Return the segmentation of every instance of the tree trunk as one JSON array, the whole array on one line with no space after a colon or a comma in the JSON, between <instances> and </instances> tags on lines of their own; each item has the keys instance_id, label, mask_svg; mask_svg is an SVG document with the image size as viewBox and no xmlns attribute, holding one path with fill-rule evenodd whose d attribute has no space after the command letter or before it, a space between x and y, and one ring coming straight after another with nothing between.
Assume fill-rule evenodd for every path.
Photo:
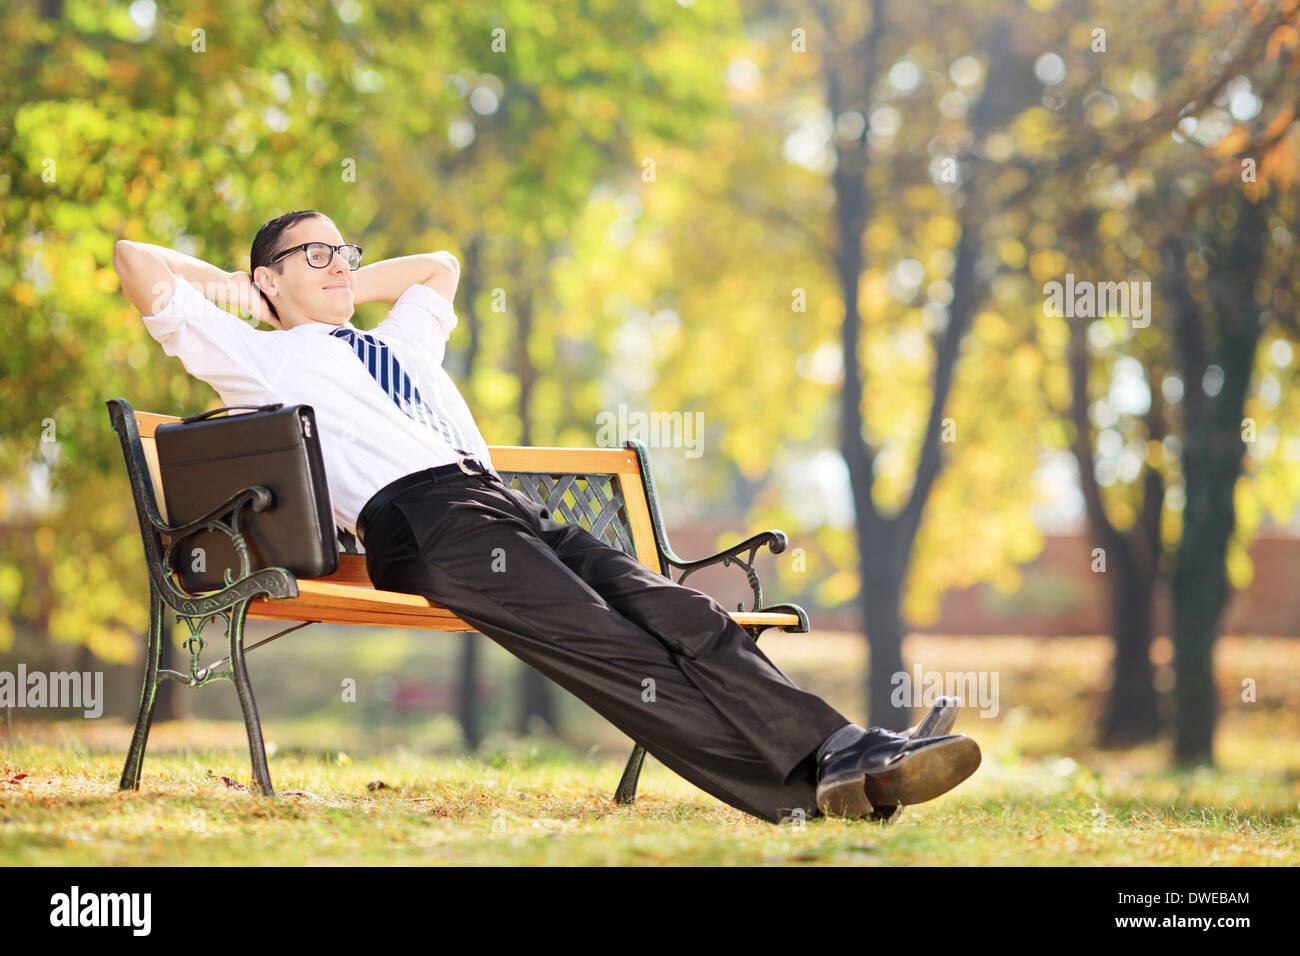
<instances>
[{"instance_id":1,"label":"tree trunk","mask_svg":"<svg viewBox=\"0 0 1300 956\"><path fill-rule=\"evenodd\" d=\"M1225 557L1235 525L1234 489L1242 470L1244 451L1241 429L1261 327L1260 312L1253 299L1260 272L1268 218L1262 202L1241 206L1236 228L1214 236L1210 251L1218 263L1205 287L1209 294L1204 308L1189 292L1191 282L1183 264L1188 251L1179 238L1170 241L1168 259L1176 273L1174 327L1181 372L1185 384L1183 469L1186 486L1182 536L1176 556L1172 584L1176 716L1174 758L1178 764L1211 763L1218 704L1213 675L1213 647L1229 593ZM1216 394L1208 394L1202 385L1212 364L1223 381Z\"/></svg>"},{"instance_id":2,"label":"tree trunk","mask_svg":"<svg viewBox=\"0 0 1300 956\"><path fill-rule=\"evenodd\" d=\"M1114 646L1112 667L1113 681L1107 697L1100 726L1100 742L1103 747L1125 747L1157 738L1159 734L1159 717L1150 652L1154 577L1143 570L1121 549L1110 557L1107 573L1110 601L1111 634Z\"/></svg>"},{"instance_id":3,"label":"tree trunk","mask_svg":"<svg viewBox=\"0 0 1300 956\"><path fill-rule=\"evenodd\" d=\"M1187 553L1181 548L1172 584L1176 679L1175 688L1175 741L1174 758L1177 763L1213 763L1213 738L1217 717L1218 703L1213 678L1213 647L1217 634L1219 615L1224 602L1224 573L1212 548L1204 555Z\"/></svg>"},{"instance_id":4,"label":"tree trunk","mask_svg":"<svg viewBox=\"0 0 1300 956\"><path fill-rule=\"evenodd\" d=\"M479 666L479 642L485 638L476 632L462 634L461 649L458 671L458 715L462 730L465 749L471 753L477 750L481 742L481 731L478 721L476 694Z\"/></svg>"},{"instance_id":5,"label":"tree trunk","mask_svg":"<svg viewBox=\"0 0 1300 956\"><path fill-rule=\"evenodd\" d=\"M1175 761L1182 763L1213 763L1212 749L1218 706L1213 675L1213 646L1217 636L1220 617L1228 602L1229 588L1226 571L1226 554L1235 523L1234 489L1241 470L1244 448L1239 430L1258 337L1258 325L1254 336L1226 335L1221 357L1225 380L1211 420L1205 423L1207 433L1187 442L1185 461L1187 485L1183 536L1178 550L1172 586L1176 681Z\"/></svg>"},{"instance_id":6,"label":"tree trunk","mask_svg":"<svg viewBox=\"0 0 1300 956\"><path fill-rule=\"evenodd\" d=\"M549 679L529 665L524 665L521 683L522 698L518 732L525 734L547 731L555 732L559 727L556 713L554 687Z\"/></svg>"},{"instance_id":7,"label":"tree trunk","mask_svg":"<svg viewBox=\"0 0 1300 956\"><path fill-rule=\"evenodd\" d=\"M903 584L910 555L910 539L899 534L894 522L881 522L867 518L859 525L868 529L858 547L863 557L859 600L861 617L865 625L870 657L865 687L870 725L896 730L905 729L910 723L910 697L900 710L891 700L894 675L903 671L901 643L906 631L901 612Z\"/></svg>"},{"instance_id":8,"label":"tree trunk","mask_svg":"<svg viewBox=\"0 0 1300 956\"><path fill-rule=\"evenodd\" d=\"M1089 412L1089 357L1086 341L1086 324L1078 320L1071 325L1068 357L1071 379L1070 419L1075 431L1071 449L1077 465L1089 529L1095 546L1103 551L1109 603L1113 677L1097 733L1103 747L1122 747L1157 738L1159 731L1158 703L1150 657L1152 607L1162 548L1159 528L1165 495L1163 477L1149 465L1142 466L1143 503L1137 519L1127 532L1119 532L1109 520L1096 478ZM1166 433L1160 396L1153 388L1152 403L1146 418L1149 440L1161 441Z\"/></svg>"}]
</instances>

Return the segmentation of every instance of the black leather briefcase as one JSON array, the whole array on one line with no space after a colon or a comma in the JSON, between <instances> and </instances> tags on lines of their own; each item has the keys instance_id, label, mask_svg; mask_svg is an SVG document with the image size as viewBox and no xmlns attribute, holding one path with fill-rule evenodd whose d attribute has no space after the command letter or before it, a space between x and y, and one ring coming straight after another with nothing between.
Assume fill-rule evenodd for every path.
<instances>
[{"instance_id":1,"label":"black leather briefcase","mask_svg":"<svg viewBox=\"0 0 1300 956\"><path fill-rule=\"evenodd\" d=\"M339 562L332 511L312 406L276 404L261 406L228 406L156 427L155 440L169 524L176 526L204 516L240 490L261 484L270 490L273 504L261 513L247 505L240 509L240 529L249 545L250 571L281 566L301 578L314 578L335 572ZM240 563L230 537L221 531L199 530L175 547L171 564L185 590L192 593L225 588L227 568L233 580L240 578ZM249 413L212 417L235 409L256 409ZM221 519L230 524L230 512Z\"/></svg>"}]
</instances>

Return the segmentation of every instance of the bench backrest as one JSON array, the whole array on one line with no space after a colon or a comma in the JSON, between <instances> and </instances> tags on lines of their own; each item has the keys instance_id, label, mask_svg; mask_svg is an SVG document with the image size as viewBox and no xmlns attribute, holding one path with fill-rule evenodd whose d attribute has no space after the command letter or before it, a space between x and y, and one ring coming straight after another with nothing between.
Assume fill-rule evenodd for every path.
<instances>
[{"instance_id":1,"label":"bench backrest","mask_svg":"<svg viewBox=\"0 0 1300 956\"><path fill-rule=\"evenodd\" d=\"M632 555L652 569L667 574L657 541L652 513L654 493L644 446L631 440L622 449L506 446L488 446L493 465L507 483L547 508L554 519L562 523L577 522L601 540ZM131 410L147 470L148 486L135 492L151 495L161 518L168 521L154 434L159 424L180 421L178 416ZM341 554L339 570L325 580L354 584L369 584L364 555ZM108 404L120 401L123 413L130 406L118 399ZM123 433L124 452L129 438Z\"/></svg>"}]
</instances>

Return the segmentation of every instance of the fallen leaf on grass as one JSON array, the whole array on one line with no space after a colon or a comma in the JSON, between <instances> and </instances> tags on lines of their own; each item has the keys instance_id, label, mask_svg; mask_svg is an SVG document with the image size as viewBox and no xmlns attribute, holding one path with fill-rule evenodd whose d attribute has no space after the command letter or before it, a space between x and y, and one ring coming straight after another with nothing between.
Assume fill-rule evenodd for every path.
<instances>
[{"instance_id":1,"label":"fallen leaf on grass","mask_svg":"<svg viewBox=\"0 0 1300 956\"><path fill-rule=\"evenodd\" d=\"M19 784L21 780L27 777L28 775L24 773L20 773L7 780L4 780L3 783L8 784Z\"/></svg>"},{"instance_id":2,"label":"fallen leaf on grass","mask_svg":"<svg viewBox=\"0 0 1300 956\"><path fill-rule=\"evenodd\" d=\"M227 788L243 791L250 791L249 787L242 784L225 775L222 775L218 778L224 783ZM215 776L210 770L208 774L209 779Z\"/></svg>"}]
</instances>

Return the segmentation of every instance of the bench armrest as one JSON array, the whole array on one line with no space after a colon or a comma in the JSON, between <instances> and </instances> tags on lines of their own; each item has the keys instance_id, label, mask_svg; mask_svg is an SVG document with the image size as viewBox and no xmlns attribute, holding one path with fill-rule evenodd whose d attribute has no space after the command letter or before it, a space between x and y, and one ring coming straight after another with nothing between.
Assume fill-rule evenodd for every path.
<instances>
[{"instance_id":1,"label":"bench armrest","mask_svg":"<svg viewBox=\"0 0 1300 956\"><path fill-rule=\"evenodd\" d=\"M273 501L270 490L260 485L244 489L232 495L225 501L206 514L183 525L171 526L159 522L155 525L159 532L177 538L181 538L200 530L215 530L232 531L223 522L217 521L220 517L233 511L232 520L233 530L238 533L238 513L245 503L251 503L253 512L263 512Z\"/></svg>"},{"instance_id":2,"label":"bench armrest","mask_svg":"<svg viewBox=\"0 0 1300 956\"><path fill-rule=\"evenodd\" d=\"M757 551L766 544L773 555L783 552L787 544L787 536L779 530L771 529L759 533L707 557L689 561L681 558L671 550L666 541L662 542L663 558L667 564L683 571L676 583L682 583L688 575L699 569L720 563L725 567L735 563L744 569L755 599L753 611L762 610L763 599L761 583L753 565ZM747 560L742 560L739 554L749 551Z\"/></svg>"},{"instance_id":3,"label":"bench armrest","mask_svg":"<svg viewBox=\"0 0 1300 956\"><path fill-rule=\"evenodd\" d=\"M115 398L106 401L112 425L119 438L136 508L147 566L154 591L164 604L180 614L194 617L217 614L241 601L263 594L276 598L298 597L296 579L284 568L264 568L250 575L246 544L239 530L239 515L248 504L256 511L263 511L272 503L272 494L263 485L240 490L205 516L174 526L163 520L156 500L133 409L125 399ZM237 583L228 579L226 588L216 593L192 594L183 590L172 580L171 553L174 544L205 526L231 534L241 561L242 575ZM232 514L229 527L220 519L226 513ZM163 534L171 538L165 552L162 546Z\"/></svg>"},{"instance_id":4,"label":"bench armrest","mask_svg":"<svg viewBox=\"0 0 1300 956\"><path fill-rule=\"evenodd\" d=\"M671 565L691 571L723 561L725 566L725 559L747 549L754 553L766 543L773 554L781 553L787 545L787 536L779 530L772 529L757 534L717 553L704 558L688 561L680 558L665 544L664 551L665 557Z\"/></svg>"},{"instance_id":5,"label":"bench armrest","mask_svg":"<svg viewBox=\"0 0 1300 956\"><path fill-rule=\"evenodd\" d=\"M671 568L683 569L676 583L682 583L688 575L699 569L718 563L729 567L733 562L744 569L755 599L753 611L764 611L761 583L753 567L754 558L758 549L766 545L774 555L785 550L788 540L783 531L772 529L761 532L715 554L695 560L686 560L677 555L670 546L655 487L647 447L641 440L628 438L622 446L635 454L661 564L662 572L671 579ZM748 560L742 559L739 554L748 551ZM800 610L802 623L807 620Z\"/></svg>"},{"instance_id":6,"label":"bench armrest","mask_svg":"<svg viewBox=\"0 0 1300 956\"><path fill-rule=\"evenodd\" d=\"M163 562L164 568L171 569L171 555L176 546L194 533L202 530L219 531L230 537L240 562L239 579L247 577L251 570L247 544L240 530L240 512L249 504L254 512L264 512L272 503L273 497L269 489L260 485L240 490L203 516L179 526L157 525L159 533L168 535L171 539L165 548ZM227 588L235 582L227 568L225 574ZM227 514L231 515L229 523L222 519Z\"/></svg>"}]
</instances>

